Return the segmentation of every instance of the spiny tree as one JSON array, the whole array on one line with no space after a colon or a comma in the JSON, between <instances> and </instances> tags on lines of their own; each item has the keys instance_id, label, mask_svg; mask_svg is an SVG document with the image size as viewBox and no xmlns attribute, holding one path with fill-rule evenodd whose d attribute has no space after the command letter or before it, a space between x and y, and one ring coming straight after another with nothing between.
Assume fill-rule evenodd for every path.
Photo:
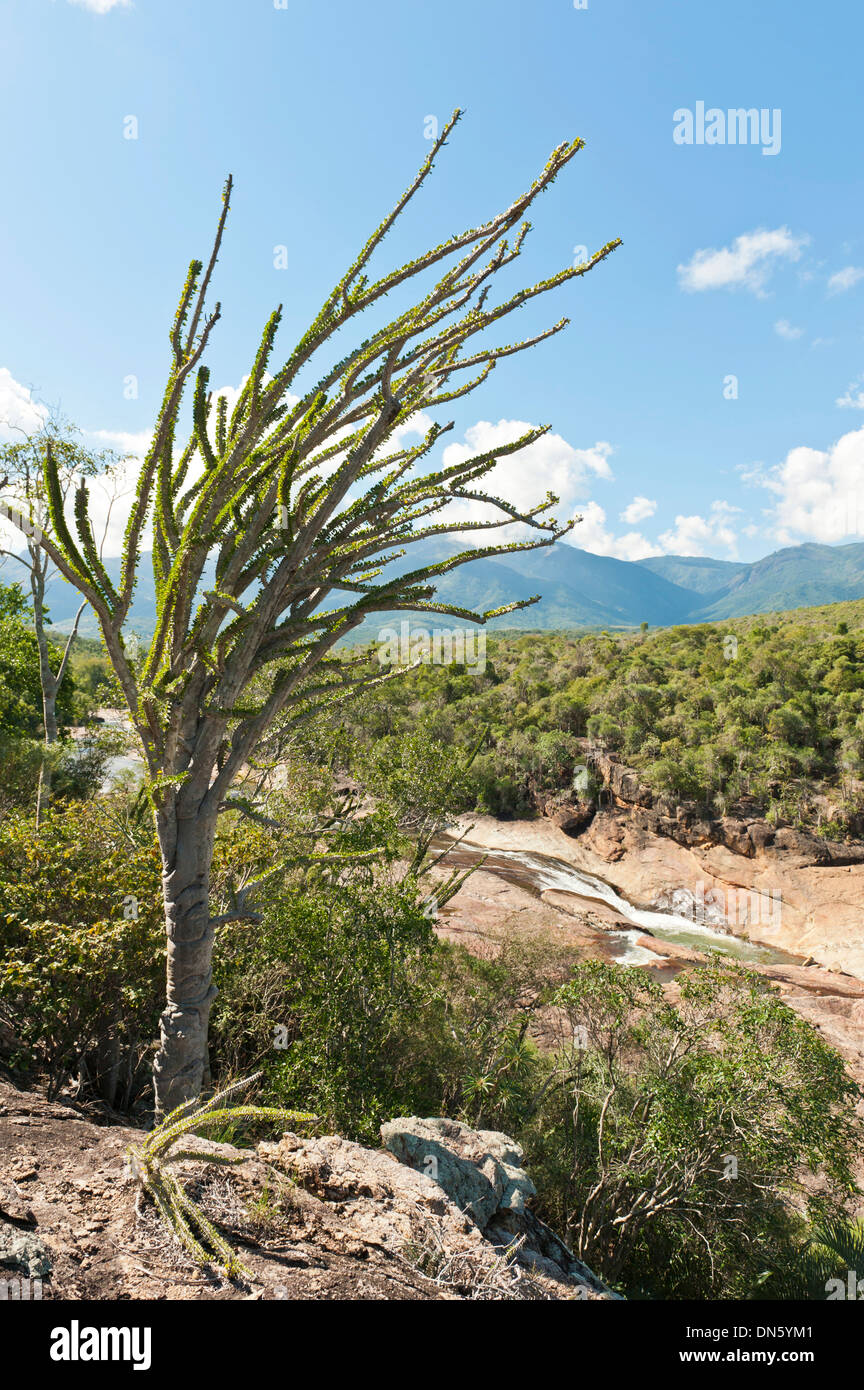
<instances>
[{"instance_id":1,"label":"spiny tree","mask_svg":"<svg viewBox=\"0 0 864 1390\"><path fill-rule=\"evenodd\" d=\"M283 365L269 374L282 309L272 313L234 408L212 391L203 357L221 309L204 312L229 209L230 177L209 261L190 264L170 336L172 355L164 396L127 524L119 580L112 583L95 546L85 479L77 489L72 524L65 515L59 469L49 447L46 468L53 534L42 541L55 564L91 603L144 750L162 859L167 943L167 998L154 1070L157 1110L165 1112L199 1093L206 1074L208 1017L212 1000L211 965L215 932L244 909L214 917L209 909L210 868L218 815L236 803L230 791L274 719L292 727L359 688L357 665L333 649L372 613L402 609L450 614L480 623L526 604L479 613L434 600L437 577L474 558L552 543L573 526L550 519L553 495L526 512L483 490L482 481L500 458L528 447L549 428L532 429L513 443L425 473L420 466L452 424L434 423L415 447L405 447L396 431L413 417L467 395L486 379L496 363L562 331L568 319L526 339L494 347L479 339L517 309L592 269L619 244L611 241L582 265L570 267L491 306L487 299L493 278L519 257L529 228L523 215L583 146L581 139L559 145L536 181L504 211L375 279L369 261L424 182L461 113L456 111L407 190L361 250ZM539 534L529 542L474 546L438 562L387 576L387 564L425 538L490 529L521 521ZM306 390L299 375L343 331L395 289L417 286L412 305L349 349ZM146 659L133 662L123 637L149 522L158 620ZM445 510L467 500L490 504L495 520L459 523ZM191 386L190 434L180 442L181 408Z\"/></svg>"}]
</instances>

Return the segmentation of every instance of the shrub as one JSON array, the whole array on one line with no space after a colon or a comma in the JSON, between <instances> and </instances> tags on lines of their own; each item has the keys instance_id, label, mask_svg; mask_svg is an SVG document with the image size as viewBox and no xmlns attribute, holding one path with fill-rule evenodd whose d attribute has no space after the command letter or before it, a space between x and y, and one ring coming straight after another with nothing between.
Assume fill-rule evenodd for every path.
<instances>
[{"instance_id":1,"label":"shrub","mask_svg":"<svg viewBox=\"0 0 864 1390\"><path fill-rule=\"evenodd\" d=\"M763 1272L792 1258L796 1195L821 1219L837 1214L855 1187L852 1171L862 1143L853 1108L859 1091L840 1057L756 975L737 966L718 963L693 970L680 980L678 1002L669 1002L658 983L631 969L592 962L581 965L553 1000L561 1012L561 1039L547 1093L528 1134L532 1173L542 1191L547 1215L595 1270L632 1293L649 1292L652 1297L753 1297ZM805 1196L801 1180L805 1173L818 1176Z\"/></svg>"},{"instance_id":2,"label":"shrub","mask_svg":"<svg viewBox=\"0 0 864 1390\"><path fill-rule=\"evenodd\" d=\"M10 1058L15 1071L44 1073L50 1094L57 1094L72 1073L109 1103L127 1109L147 1082L147 1055L157 1030L164 962L159 853L151 836L132 827L115 801L54 803L38 833L31 818L13 814L0 828L0 1009L17 1041Z\"/></svg>"}]
</instances>

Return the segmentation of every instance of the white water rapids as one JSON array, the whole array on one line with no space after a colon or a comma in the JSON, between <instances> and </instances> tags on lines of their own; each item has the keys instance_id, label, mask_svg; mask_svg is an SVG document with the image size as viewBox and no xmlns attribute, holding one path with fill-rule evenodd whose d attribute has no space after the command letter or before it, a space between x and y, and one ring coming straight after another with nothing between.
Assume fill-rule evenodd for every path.
<instances>
[{"instance_id":1,"label":"white water rapids","mask_svg":"<svg viewBox=\"0 0 864 1390\"><path fill-rule=\"evenodd\" d=\"M638 943L638 938L646 932L666 941L704 951L717 951L740 960L765 964L795 961L795 957L772 947L743 939L691 916L657 909L639 908L630 903L606 882L557 858L536 852L488 849L463 840L458 845L441 837L439 851L448 843L455 846L445 862L466 866L484 859L483 870L539 892L553 890L603 902L634 927L609 933L619 949L613 958L621 963L633 966L657 961L657 956Z\"/></svg>"}]
</instances>

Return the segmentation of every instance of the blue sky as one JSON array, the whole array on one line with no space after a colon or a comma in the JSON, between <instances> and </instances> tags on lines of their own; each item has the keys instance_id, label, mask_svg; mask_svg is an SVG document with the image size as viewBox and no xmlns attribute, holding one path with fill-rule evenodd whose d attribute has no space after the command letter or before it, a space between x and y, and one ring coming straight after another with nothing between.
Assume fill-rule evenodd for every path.
<instances>
[{"instance_id":1,"label":"blue sky","mask_svg":"<svg viewBox=\"0 0 864 1390\"><path fill-rule=\"evenodd\" d=\"M864 534L864 345L864 202L861 169L861 0L717 0L591 0L580 10L569 0L439 0L435 5L396 0L286 0L61 0L0 0L6 74L0 100L5 141L3 214L0 218L0 417L27 425L40 401L60 408L99 442L139 448L155 418L167 365L167 334L186 264L208 249L224 176L233 172L236 193L215 287L224 309L210 355L214 383L236 386L249 368L267 314L282 301L284 355L352 256L428 153L428 117L443 123L457 104L467 113L388 254L400 260L499 209L532 180L558 142L579 134L587 145L538 205L518 276L529 283L619 235L624 244L606 263L519 318L520 333L569 314L568 332L498 368L482 391L459 406L453 440L505 439L514 421L551 424L553 433L502 480L518 500L539 500L550 485L586 516L573 543L627 559L664 551L748 559L806 540L846 542ZM767 155L760 144L676 144L675 112L711 108L780 111L780 152ZM274 246L288 247L288 270L274 268ZM130 115L136 117L138 139L124 139Z\"/></svg>"}]
</instances>

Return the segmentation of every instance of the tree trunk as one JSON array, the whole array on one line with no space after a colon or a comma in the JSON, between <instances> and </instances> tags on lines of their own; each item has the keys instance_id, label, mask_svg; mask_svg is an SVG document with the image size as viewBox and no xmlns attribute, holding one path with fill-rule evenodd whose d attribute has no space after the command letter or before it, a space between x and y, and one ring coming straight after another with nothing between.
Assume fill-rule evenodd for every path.
<instances>
[{"instance_id":1,"label":"tree trunk","mask_svg":"<svg viewBox=\"0 0 864 1390\"><path fill-rule=\"evenodd\" d=\"M212 961L214 934L209 908L210 875L216 822L216 815L199 813L188 818L159 815L157 822L163 862L163 884L167 945L167 977L166 1006L160 1019L160 1044L153 1067L157 1115L162 1115L200 1094L209 1073L207 1039L210 1007L217 991L212 985Z\"/></svg>"},{"instance_id":2,"label":"tree trunk","mask_svg":"<svg viewBox=\"0 0 864 1390\"><path fill-rule=\"evenodd\" d=\"M52 770L50 761L52 745L57 741L56 699L58 683L51 669L47 639L44 628L45 575L40 558L31 548L33 563L31 570L31 585L33 596L34 625L37 641L42 695L44 738L37 793L36 824L38 830L50 802L51 794Z\"/></svg>"},{"instance_id":3,"label":"tree trunk","mask_svg":"<svg viewBox=\"0 0 864 1390\"><path fill-rule=\"evenodd\" d=\"M48 681L43 670L42 676L44 740L42 760L40 766L37 794L36 825L38 830L50 803L52 787L52 768L51 759L52 747L58 740L58 729L56 715L56 684L48 668Z\"/></svg>"},{"instance_id":4,"label":"tree trunk","mask_svg":"<svg viewBox=\"0 0 864 1390\"><path fill-rule=\"evenodd\" d=\"M44 746L37 793L36 824L37 830L50 803L52 786L51 748L58 740L59 731L56 713L57 699L86 602L79 606L57 673L52 671L44 619L45 582L47 569L47 558L41 555L37 547L30 545L31 562L30 566L34 621L39 656L40 676L43 704Z\"/></svg>"}]
</instances>

